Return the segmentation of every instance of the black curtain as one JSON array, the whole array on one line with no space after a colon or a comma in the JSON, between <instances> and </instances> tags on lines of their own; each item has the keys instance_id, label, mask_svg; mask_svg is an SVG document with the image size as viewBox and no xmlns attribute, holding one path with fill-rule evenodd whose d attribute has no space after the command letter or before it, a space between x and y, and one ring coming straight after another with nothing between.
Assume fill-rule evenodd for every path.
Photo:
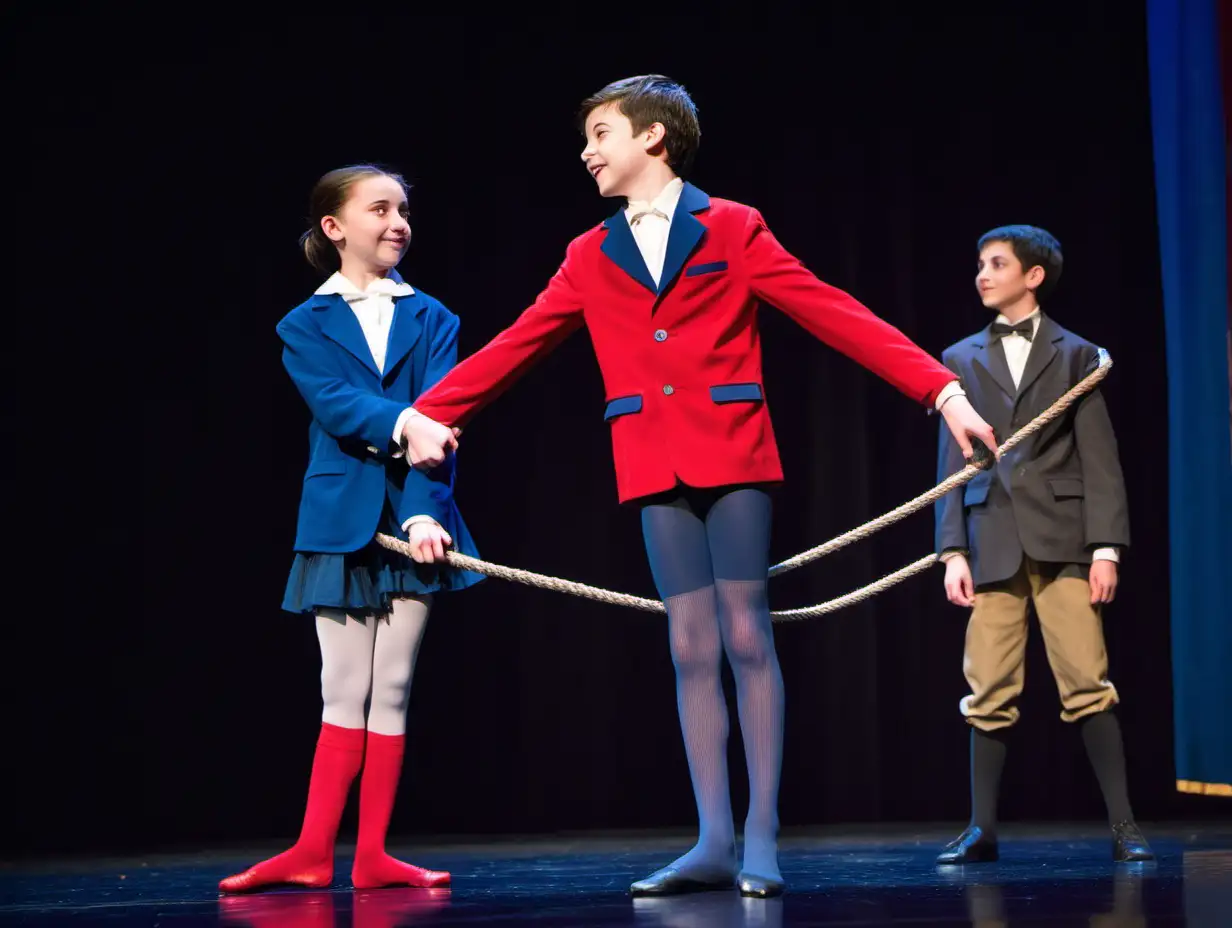
<instances>
[{"instance_id":1,"label":"black curtain","mask_svg":"<svg viewBox=\"0 0 1232 928\"><path fill-rule=\"evenodd\" d=\"M973 290L976 237L996 224L1042 224L1063 242L1068 267L1048 313L1110 351L1116 365L1105 386L1128 480L1134 541L1107 631L1139 818L1199 816L1210 808L1174 793L1168 633L1165 374L1142 5L1103 2L905 14L888 4L657 18L650 28L546 17L301 18L240 22L188 11L179 20L15 19L7 74L29 128L21 143L41 164L21 184L45 203L53 228L35 284L61 296L15 308L15 381L40 433L20 447L32 490L13 494L12 509L30 529L13 583L29 597L8 662L17 705L13 851L188 846L296 835L319 718L319 662L312 621L280 612L306 447L307 413L281 367L274 323L320 282L296 251L311 183L327 169L356 160L379 160L408 174L414 236L403 274L462 317L461 356L474 352L525 308L556 268L570 239L614 211L582 171L572 114L580 98L618 76L662 71L687 84L700 108L704 140L692 180L708 193L757 205L780 240L824 280L848 290L935 355L989 321ZM495 581L437 600L411 696L408 763L393 828L405 835L690 826L695 812L675 713L673 676L662 618ZM958 712L965 613L945 603L939 569L838 614L777 627L788 700L781 815L784 826L966 818L967 730ZM653 597L636 511L618 507L598 369L585 334L575 336L475 420L464 436L457 497L486 558ZM777 499L773 555L777 561L872 518L933 485L937 419L767 306L762 312L766 386L788 478ZM1103 810L1076 731L1064 725L1038 633L1033 630L1024 716L1008 761L1002 811L1007 820L1099 819ZM814 603L870 581L932 550L931 511L771 584L774 608ZM738 735L730 747L739 820L746 786Z\"/></svg>"}]
</instances>

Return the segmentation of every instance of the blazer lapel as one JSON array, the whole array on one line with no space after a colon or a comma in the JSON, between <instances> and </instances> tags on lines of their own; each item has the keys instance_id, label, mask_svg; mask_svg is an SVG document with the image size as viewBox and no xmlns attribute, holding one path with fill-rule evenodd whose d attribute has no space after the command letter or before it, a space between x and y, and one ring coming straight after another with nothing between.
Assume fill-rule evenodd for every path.
<instances>
[{"instance_id":1,"label":"blazer lapel","mask_svg":"<svg viewBox=\"0 0 1232 928\"><path fill-rule=\"evenodd\" d=\"M422 317L427 307L427 302L421 294L416 292L406 296L396 298L394 315L390 330L386 351L384 380L388 380L400 363L414 347L421 336L424 328Z\"/></svg>"},{"instance_id":2,"label":"blazer lapel","mask_svg":"<svg viewBox=\"0 0 1232 928\"><path fill-rule=\"evenodd\" d=\"M1017 399L1021 399L1059 353L1054 343L1064 337L1063 333L1048 317L1041 314L1040 322L1036 332L1018 388Z\"/></svg>"},{"instance_id":3,"label":"blazer lapel","mask_svg":"<svg viewBox=\"0 0 1232 928\"><path fill-rule=\"evenodd\" d=\"M990 328L986 333L984 344L977 349L974 360L989 373L992 378L1007 396L1012 399L1016 395L1016 390L1000 339L993 339Z\"/></svg>"},{"instance_id":4,"label":"blazer lapel","mask_svg":"<svg viewBox=\"0 0 1232 928\"><path fill-rule=\"evenodd\" d=\"M710 199L708 195L689 183L684 183L670 227L658 294L662 295L676 278L685 263L704 235L707 227L692 214L710 208Z\"/></svg>"},{"instance_id":5,"label":"blazer lapel","mask_svg":"<svg viewBox=\"0 0 1232 928\"><path fill-rule=\"evenodd\" d=\"M602 223L609 231L601 246L601 250L619 267L632 278L645 287L652 293L657 293L656 287L634 238L622 208Z\"/></svg>"},{"instance_id":6,"label":"blazer lapel","mask_svg":"<svg viewBox=\"0 0 1232 928\"><path fill-rule=\"evenodd\" d=\"M357 358L378 380L381 375L376 365L359 322L342 296L338 294L316 295L313 304L313 308L322 312L321 330L325 335Z\"/></svg>"},{"instance_id":7,"label":"blazer lapel","mask_svg":"<svg viewBox=\"0 0 1232 928\"><path fill-rule=\"evenodd\" d=\"M634 238L623 207L602 224L609 231L601 247L602 251L627 274L657 296L661 296L672 283L693 251L704 236L707 227L692 214L710 208L710 196L688 183L684 182L670 226L660 284L656 287Z\"/></svg>"}]
</instances>

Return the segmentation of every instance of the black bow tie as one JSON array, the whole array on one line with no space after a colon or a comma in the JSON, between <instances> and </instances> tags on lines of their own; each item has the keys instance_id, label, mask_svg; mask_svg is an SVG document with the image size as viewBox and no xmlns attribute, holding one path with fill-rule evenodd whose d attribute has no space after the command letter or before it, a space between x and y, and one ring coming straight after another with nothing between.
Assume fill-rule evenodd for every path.
<instances>
[{"instance_id":1,"label":"black bow tie","mask_svg":"<svg viewBox=\"0 0 1232 928\"><path fill-rule=\"evenodd\" d=\"M998 338L1003 337L1011 333L1016 333L1028 341L1032 341L1034 325L1032 319L1026 319L1014 325L1010 325L999 322L994 322L991 327L992 334Z\"/></svg>"}]
</instances>

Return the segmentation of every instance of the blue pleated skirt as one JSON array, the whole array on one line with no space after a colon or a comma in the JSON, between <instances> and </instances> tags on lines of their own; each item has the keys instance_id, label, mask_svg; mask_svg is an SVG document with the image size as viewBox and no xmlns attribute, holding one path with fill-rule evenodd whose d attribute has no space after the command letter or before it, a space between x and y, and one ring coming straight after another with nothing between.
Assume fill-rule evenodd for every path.
<instances>
[{"instance_id":1,"label":"blue pleated skirt","mask_svg":"<svg viewBox=\"0 0 1232 928\"><path fill-rule=\"evenodd\" d=\"M387 614L393 600L410 596L465 589L485 579L482 575L441 564L421 564L402 554L386 549L373 540L357 552L343 553L296 552L287 582L282 608L290 612L312 614L341 611L354 616ZM454 526L447 527L454 542L452 550L477 558L478 552L464 524L458 518ZM382 516L380 532L394 537L406 538L387 505Z\"/></svg>"}]
</instances>

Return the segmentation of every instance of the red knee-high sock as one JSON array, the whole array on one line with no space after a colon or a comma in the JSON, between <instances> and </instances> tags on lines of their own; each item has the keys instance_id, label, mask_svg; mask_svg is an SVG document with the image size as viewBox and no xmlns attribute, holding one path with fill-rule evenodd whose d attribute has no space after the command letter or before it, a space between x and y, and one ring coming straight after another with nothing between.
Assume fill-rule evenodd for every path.
<instances>
[{"instance_id":1,"label":"red knee-high sock","mask_svg":"<svg viewBox=\"0 0 1232 928\"><path fill-rule=\"evenodd\" d=\"M388 886L406 886L429 887L447 885L450 881L450 873L428 870L398 861L386 853L385 843L402 768L405 749L405 735L391 736L368 732L360 792L360 818L356 853L352 873L353 885L358 889L370 889Z\"/></svg>"},{"instance_id":2,"label":"red knee-high sock","mask_svg":"<svg viewBox=\"0 0 1232 928\"><path fill-rule=\"evenodd\" d=\"M245 892L280 884L291 884L318 888L327 886L332 882L334 845L341 818L350 788L363 762L366 730L345 728L323 723L316 749L303 825L299 839L292 848L220 883L222 892Z\"/></svg>"}]
</instances>

